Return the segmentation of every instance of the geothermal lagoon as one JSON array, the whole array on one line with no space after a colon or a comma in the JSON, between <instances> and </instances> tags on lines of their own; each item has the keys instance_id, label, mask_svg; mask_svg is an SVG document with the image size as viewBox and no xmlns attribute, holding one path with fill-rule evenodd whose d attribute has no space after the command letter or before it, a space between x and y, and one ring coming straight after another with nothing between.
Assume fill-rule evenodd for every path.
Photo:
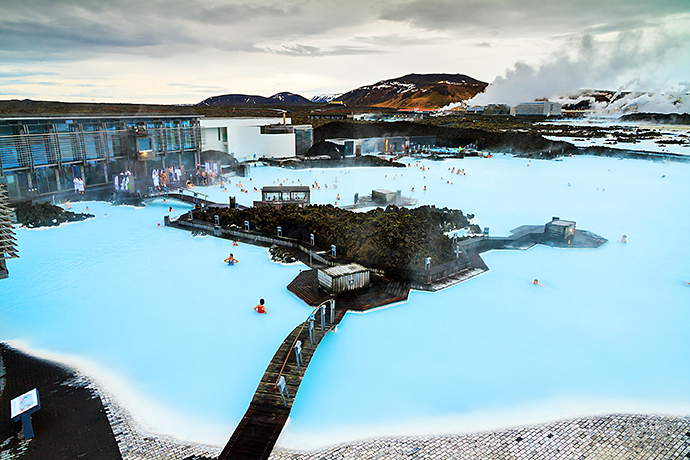
<instances>
[{"instance_id":1,"label":"geothermal lagoon","mask_svg":"<svg viewBox=\"0 0 690 460\"><path fill-rule=\"evenodd\" d=\"M362 314L348 313L336 331L326 336L307 371L278 446L303 449L383 435L467 432L546 422L574 416L619 412L687 415L690 411L690 284L690 244L690 164L581 156L557 161L533 161L498 154L490 159L473 158L437 161L402 158L407 168L368 168L293 170L254 166L246 178L233 177L224 192L220 187L196 188L222 204L235 195L240 204L251 205L264 185L320 185L312 192L311 203L353 204L354 194L367 195L375 188L398 190L424 204L458 209L476 216L473 222L499 236L522 224L544 224L556 215L610 240L599 249L560 249L538 246L526 251L494 251L483 254L489 272L436 293L412 291L407 302ZM20 259L9 260L10 278L0 282L0 339L28 352L77 367L130 410L141 425L157 433L223 447L244 414L266 366L285 337L311 310L285 288L305 265L271 263L267 249L211 237L191 237L191 233L161 226L165 215L177 216L191 208L174 200L155 200L142 209L97 202L74 203L71 210L82 213L87 206L95 219L44 229L16 229ZM258 315L252 310L259 298L265 298L269 315ZM240 261L233 267L222 262L230 252ZM450 174L450 168L465 170L465 175ZM546 286L533 286L535 277ZM239 180L248 193L240 193Z\"/></svg>"}]
</instances>

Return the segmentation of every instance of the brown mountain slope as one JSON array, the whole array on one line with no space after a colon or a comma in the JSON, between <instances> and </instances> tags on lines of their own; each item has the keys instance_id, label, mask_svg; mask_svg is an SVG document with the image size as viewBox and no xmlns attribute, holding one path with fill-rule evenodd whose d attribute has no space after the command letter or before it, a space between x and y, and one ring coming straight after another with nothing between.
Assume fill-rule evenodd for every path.
<instances>
[{"instance_id":1,"label":"brown mountain slope","mask_svg":"<svg viewBox=\"0 0 690 460\"><path fill-rule=\"evenodd\" d=\"M418 108L433 109L440 108L450 103L468 100L484 90L488 84L461 74L410 74L399 78L381 81L376 84L360 87L342 95L337 99L348 105L353 106L369 106L395 108Z\"/></svg>"}]
</instances>

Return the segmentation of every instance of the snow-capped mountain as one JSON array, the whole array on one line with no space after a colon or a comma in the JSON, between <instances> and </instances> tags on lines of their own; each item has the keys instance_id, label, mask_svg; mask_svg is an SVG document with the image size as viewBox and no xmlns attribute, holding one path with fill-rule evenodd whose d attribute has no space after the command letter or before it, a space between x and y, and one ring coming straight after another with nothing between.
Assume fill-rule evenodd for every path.
<instances>
[{"instance_id":1,"label":"snow-capped mountain","mask_svg":"<svg viewBox=\"0 0 690 460\"><path fill-rule=\"evenodd\" d=\"M373 106L397 108L439 108L451 103L470 99L488 87L486 83L461 74L410 74L399 78L381 81L374 84L360 87L342 95L337 99L351 106Z\"/></svg>"},{"instance_id":2,"label":"snow-capped mountain","mask_svg":"<svg viewBox=\"0 0 690 460\"><path fill-rule=\"evenodd\" d=\"M321 94L314 96L310 99L311 102L316 103L328 103L339 98L342 94L343 93L328 93L324 94Z\"/></svg>"}]
</instances>

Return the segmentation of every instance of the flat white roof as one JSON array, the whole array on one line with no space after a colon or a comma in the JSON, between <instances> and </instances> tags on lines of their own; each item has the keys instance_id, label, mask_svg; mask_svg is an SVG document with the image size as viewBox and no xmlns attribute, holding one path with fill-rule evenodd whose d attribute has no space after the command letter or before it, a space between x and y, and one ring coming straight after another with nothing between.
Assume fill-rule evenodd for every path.
<instances>
[{"instance_id":1,"label":"flat white roof","mask_svg":"<svg viewBox=\"0 0 690 460\"><path fill-rule=\"evenodd\" d=\"M346 275L359 273L368 271L368 269L356 263L351 263L351 264L335 266L321 271L331 277L334 277Z\"/></svg>"}]
</instances>

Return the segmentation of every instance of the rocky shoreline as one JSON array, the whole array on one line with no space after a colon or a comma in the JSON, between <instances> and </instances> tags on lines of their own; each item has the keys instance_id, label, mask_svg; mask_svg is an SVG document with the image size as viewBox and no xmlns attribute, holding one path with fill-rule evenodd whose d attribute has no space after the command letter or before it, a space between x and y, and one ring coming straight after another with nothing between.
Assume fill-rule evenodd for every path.
<instances>
[{"instance_id":1,"label":"rocky shoreline","mask_svg":"<svg viewBox=\"0 0 690 460\"><path fill-rule=\"evenodd\" d=\"M96 216L88 213L76 213L66 210L59 206L56 206L46 202L40 203L34 203L31 201L16 202L15 209L17 223L29 228L37 228L42 227L57 226L63 223L82 221Z\"/></svg>"}]
</instances>

